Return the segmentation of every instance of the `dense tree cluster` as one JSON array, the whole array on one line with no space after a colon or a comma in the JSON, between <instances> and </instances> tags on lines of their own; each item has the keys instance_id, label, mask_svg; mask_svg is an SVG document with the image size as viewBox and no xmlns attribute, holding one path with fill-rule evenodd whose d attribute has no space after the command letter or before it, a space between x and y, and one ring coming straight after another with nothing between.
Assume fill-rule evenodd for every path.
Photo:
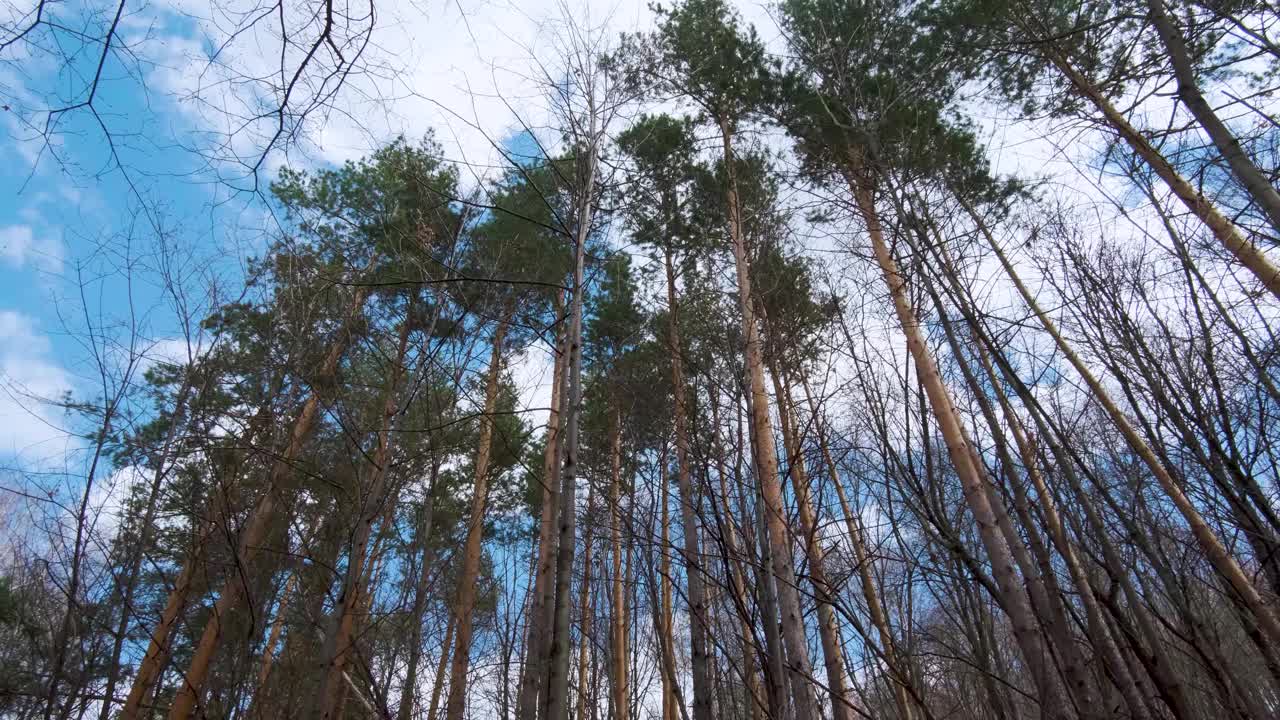
<instances>
[{"instance_id":1,"label":"dense tree cluster","mask_svg":"<svg viewBox=\"0 0 1280 720\"><path fill-rule=\"evenodd\" d=\"M284 220L273 242L247 268L243 292L202 316L191 357L143 366L116 394L74 404L92 452L79 495L4 557L0 575L0 716L19 718L331 718L591 720L1270 718L1280 715L1280 502L1278 357L1280 119L1273 96L1280 67L1280 15L1271 3L1186 0L782 0L772 7L786 47L769 49L723 0L685 0L656 10L652 31L603 39L569 33L563 71L545 86L560 135L538 158L515 158L503 174L470 189L433 140L395 142L339 169L281 172L270 193ZM1098 144L1098 188L1057 192L1045 178L997 175L968 111L993 106L1070 128ZM94 483L129 474L116 524L94 523ZM529 408L527 371L545 359L545 404ZM1110 205L1119 221L1100 225L1079 208L1077 195ZM1147 126L1152 105L1167 107L1168 125Z\"/></svg>"}]
</instances>

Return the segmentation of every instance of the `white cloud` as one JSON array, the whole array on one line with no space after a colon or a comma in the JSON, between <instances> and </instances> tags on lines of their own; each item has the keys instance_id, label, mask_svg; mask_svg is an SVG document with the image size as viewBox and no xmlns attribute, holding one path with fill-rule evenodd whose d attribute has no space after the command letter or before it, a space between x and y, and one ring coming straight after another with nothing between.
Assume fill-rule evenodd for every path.
<instances>
[{"instance_id":1,"label":"white cloud","mask_svg":"<svg viewBox=\"0 0 1280 720\"><path fill-rule=\"evenodd\" d=\"M47 272L58 272L62 267L64 256L64 249L60 240L37 233L29 224L16 224L0 227L0 256L7 265L17 269L28 267Z\"/></svg>"},{"instance_id":2,"label":"white cloud","mask_svg":"<svg viewBox=\"0 0 1280 720\"><path fill-rule=\"evenodd\" d=\"M36 321L23 313L10 310L0 310L0 455L45 454L51 450L51 446L68 438L68 434L61 426L61 412L45 401L57 398L72 388L72 376L52 358L52 346L47 336L39 332Z\"/></svg>"}]
</instances>

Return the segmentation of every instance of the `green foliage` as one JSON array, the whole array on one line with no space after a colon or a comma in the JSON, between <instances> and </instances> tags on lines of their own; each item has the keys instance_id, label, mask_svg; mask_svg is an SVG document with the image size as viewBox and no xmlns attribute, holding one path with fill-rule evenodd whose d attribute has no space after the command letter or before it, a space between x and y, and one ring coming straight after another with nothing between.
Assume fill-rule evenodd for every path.
<instances>
[{"instance_id":1,"label":"green foliage","mask_svg":"<svg viewBox=\"0 0 1280 720\"><path fill-rule=\"evenodd\" d=\"M704 117L732 135L740 122L758 110L770 92L770 62L753 26L742 28L739 16L722 0L686 0L669 8L656 4L651 6L658 17L657 29L650 36L631 36L624 43L625 63L628 75L655 95L667 97L681 96L695 103Z\"/></svg>"}]
</instances>

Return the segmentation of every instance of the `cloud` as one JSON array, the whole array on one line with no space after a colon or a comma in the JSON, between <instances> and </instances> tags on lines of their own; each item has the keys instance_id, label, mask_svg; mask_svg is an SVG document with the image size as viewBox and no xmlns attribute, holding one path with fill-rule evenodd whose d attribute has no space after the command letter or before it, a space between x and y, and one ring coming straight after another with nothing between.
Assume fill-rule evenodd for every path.
<instances>
[{"instance_id":1,"label":"cloud","mask_svg":"<svg viewBox=\"0 0 1280 720\"><path fill-rule=\"evenodd\" d=\"M64 258L64 250L61 240L38 234L30 225L16 224L0 227L0 256L7 265L19 269L29 266L41 271L55 273L61 270Z\"/></svg>"},{"instance_id":2,"label":"cloud","mask_svg":"<svg viewBox=\"0 0 1280 720\"><path fill-rule=\"evenodd\" d=\"M23 313L10 310L0 310L0 456L18 456L33 452L43 455L70 436L61 426L61 411L46 401L60 397L72 388L72 376L52 358L52 346L47 336L39 332L36 321Z\"/></svg>"}]
</instances>

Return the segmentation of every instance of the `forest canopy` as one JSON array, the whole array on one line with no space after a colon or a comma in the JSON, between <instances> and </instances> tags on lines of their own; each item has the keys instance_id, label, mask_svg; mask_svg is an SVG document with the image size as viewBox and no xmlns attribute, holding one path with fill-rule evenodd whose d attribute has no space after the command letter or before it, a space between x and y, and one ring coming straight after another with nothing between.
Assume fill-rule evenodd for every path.
<instances>
[{"instance_id":1,"label":"forest canopy","mask_svg":"<svg viewBox=\"0 0 1280 720\"><path fill-rule=\"evenodd\" d=\"M41 0L0 14L0 93L69 177L82 170L62 133L101 132L110 172L127 181L136 219L75 264L59 309L88 382L54 395L23 386L0 347L0 382L31 424L55 418L66 429L61 464L0 450L0 718L26 719L351 718L410 720L931 720L1275 718L1280 715L1280 452L1270 435L1280 411L1280 12L1273 3L1190 0L775 0L762 29L726 0L684 0L650 6L650 24L624 29L561 5L553 53L521 69L537 108L491 141L498 164L473 163L446 148L444 127L379 138L370 152L344 162L311 162L295 149L338 108L339 94L380 73L366 54L383 31L368 8L309 2L228 13L227 48L246 33L280 42L280 71L227 82L251 113L239 131L195 151L208 166L185 179L227 188L249 208L220 231L233 237L261 217L257 239L211 261L181 230L202 218L147 203L136 179L169 176L133 165L110 98L138 11L125 3L81 15ZM49 61L67 66L52 77L91 77L80 100L34 113L32 83ZM993 144L995 115L1056 149L1051 162L1011 164ZM10 232L4 251L20 261L32 242ZM149 335L155 313L177 337Z\"/></svg>"}]
</instances>

